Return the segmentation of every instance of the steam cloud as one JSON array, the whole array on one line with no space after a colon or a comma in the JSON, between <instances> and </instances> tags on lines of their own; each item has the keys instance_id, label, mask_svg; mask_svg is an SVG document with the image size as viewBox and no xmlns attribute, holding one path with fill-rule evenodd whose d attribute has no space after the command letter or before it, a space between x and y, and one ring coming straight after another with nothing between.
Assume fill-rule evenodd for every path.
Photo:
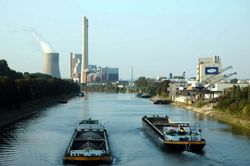
<instances>
[{"instance_id":1,"label":"steam cloud","mask_svg":"<svg viewBox=\"0 0 250 166\"><path fill-rule=\"evenodd\" d=\"M55 52L50 44L42 39L42 37L41 37L36 33L33 31L31 32L32 36L40 46L43 51L43 53L50 53Z\"/></svg>"},{"instance_id":2,"label":"steam cloud","mask_svg":"<svg viewBox=\"0 0 250 166\"><path fill-rule=\"evenodd\" d=\"M80 66L80 62L81 62L79 58L77 58L74 56L73 55L73 59L76 59L74 71L74 73L78 73L78 69Z\"/></svg>"}]
</instances>

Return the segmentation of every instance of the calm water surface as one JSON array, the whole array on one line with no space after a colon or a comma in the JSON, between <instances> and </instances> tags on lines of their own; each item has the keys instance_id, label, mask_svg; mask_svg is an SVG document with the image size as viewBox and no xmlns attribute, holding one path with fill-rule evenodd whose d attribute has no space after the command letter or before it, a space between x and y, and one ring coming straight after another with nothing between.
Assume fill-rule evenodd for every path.
<instances>
[{"instance_id":1,"label":"calm water surface","mask_svg":"<svg viewBox=\"0 0 250 166\"><path fill-rule=\"evenodd\" d=\"M113 165L129 165L133 166L146 165L153 165L157 166L166 165L182 165L189 166L205 165L209 166L218 165L225 166L243 165L250 166L250 136L249 132L239 127L231 126L195 113L178 108L164 105L153 105L148 100L137 98L132 94L89 93L83 98L73 98L66 104L60 104L47 108L36 114L30 117L0 129L0 165L32 165L36 166L57 165L63 165L63 156L72 135L74 128L79 121L90 117L102 120L108 130L112 152L114 157ZM172 120L179 121L189 121L195 123L199 123L203 131L203 137L206 139L207 143L202 154L196 154L188 152L178 153L172 153L161 150L142 130L141 119L144 114L167 114Z\"/></svg>"}]
</instances>

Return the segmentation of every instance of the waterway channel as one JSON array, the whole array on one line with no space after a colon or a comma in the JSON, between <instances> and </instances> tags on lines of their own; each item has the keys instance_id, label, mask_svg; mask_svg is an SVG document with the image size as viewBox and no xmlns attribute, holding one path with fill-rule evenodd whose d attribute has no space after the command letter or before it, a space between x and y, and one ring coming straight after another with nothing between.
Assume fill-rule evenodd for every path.
<instances>
[{"instance_id":1,"label":"waterway channel","mask_svg":"<svg viewBox=\"0 0 250 166\"><path fill-rule=\"evenodd\" d=\"M63 165L63 156L72 135L75 125L82 119L86 119L90 117L101 120L105 125L108 131L111 149L114 157L113 165L134 166L140 165L147 166L155 165L160 166L168 165L172 166L195 166L199 165L212 166L214 165L229 166L239 165L244 166L250 165L250 133L242 128L223 123L199 114L179 108L165 105L153 105L146 99L137 98L132 94L96 93L88 93L84 98L76 97L72 99L66 104L60 104L49 107L29 117L17 122L11 124L0 129L0 165L32 165L36 166L57 165ZM167 152L160 149L148 136L142 129L141 118L147 114L167 114L173 121L189 121L193 123L199 123L202 129L202 136L206 139L207 143L202 154L196 154L188 152L176 153Z\"/></svg>"}]
</instances>

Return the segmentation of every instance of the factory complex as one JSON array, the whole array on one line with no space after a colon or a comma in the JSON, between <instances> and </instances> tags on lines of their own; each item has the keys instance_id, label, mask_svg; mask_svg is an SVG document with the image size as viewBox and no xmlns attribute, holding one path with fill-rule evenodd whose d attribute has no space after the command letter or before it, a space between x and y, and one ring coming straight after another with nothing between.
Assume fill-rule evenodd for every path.
<instances>
[{"instance_id":1,"label":"factory complex","mask_svg":"<svg viewBox=\"0 0 250 166\"><path fill-rule=\"evenodd\" d=\"M95 65L88 65L88 67L84 69L84 72L81 72L82 64L82 54L76 54L71 52L70 55L70 77L74 82L85 83L98 83L115 82L119 80L119 69L117 68L106 67L102 67ZM82 74L86 75L84 80L86 81L84 82L81 81L82 75Z\"/></svg>"},{"instance_id":2,"label":"factory complex","mask_svg":"<svg viewBox=\"0 0 250 166\"><path fill-rule=\"evenodd\" d=\"M88 19L85 17L83 17L82 38L82 53L77 54L72 52L70 52L69 57L69 63L70 79L71 79L75 82L89 84L98 83L117 82L119 79L119 70L118 68L106 67L102 67L95 65L91 65L89 64L88 45ZM61 78L59 66L59 53L57 53L51 49L47 49L45 52L44 50L43 59L43 73L46 74L50 75L57 78ZM34 37L38 39L39 42L41 40L36 36ZM43 41L43 43L48 44ZM49 53L47 50L50 50Z\"/></svg>"},{"instance_id":3,"label":"factory complex","mask_svg":"<svg viewBox=\"0 0 250 166\"><path fill-rule=\"evenodd\" d=\"M82 44L82 54L76 54L71 52L69 56L70 58L70 66L69 64L70 70L70 78L76 82L89 84L92 83L98 83L115 82L119 80L119 68L102 67L95 65L90 65L88 59L89 59L88 54L88 20L85 16L83 19Z\"/></svg>"},{"instance_id":4,"label":"factory complex","mask_svg":"<svg viewBox=\"0 0 250 166\"><path fill-rule=\"evenodd\" d=\"M194 97L197 98L201 97L204 98L215 98L219 96L223 93L229 88L233 87L234 85L238 85L244 87L249 85L249 81L243 80L234 79L234 81L229 81L227 79L238 73L234 72L227 72L234 67L230 66L223 67L219 56L213 56L207 57L199 58L196 68L196 76L191 79L185 79L185 72L180 76L175 76L171 73L169 74L169 78L165 77L160 77L156 79L156 81L169 80L170 82L169 92L172 99L177 99L178 96L186 96L185 99ZM119 88L119 68L111 67L103 67L91 64L89 64L88 41L88 19L85 17L83 17L82 36L82 53L69 52L69 68L70 78L75 82L84 84L89 85L94 85L110 83L118 83ZM46 53L45 51L43 59L43 73L48 74L54 77L61 78L59 67L59 53L53 52ZM125 87L130 88L134 86L133 81L133 75L132 78L131 85L127 82L121 86Z\"/></svg>"},{"instance_id":5,"label":"factory complex","mask_svg":"<svg viewBox=\"0 0 250 166\"><path fill-rule=\"evenodd\" d=\"M238 73L234 72L227 72L234 67L230 66L222 67L221 60L219 56L213 56L215 57L199 58L196 70L196 77L191 79L185 79L185 71L182 76L173 76L171 72L169 79L171 81L169 89L169 94L172 100L179 102L186 103L191 103L198 99L209 99L213 100L221 95L225 93L234 86L246 87L249 86L250 82L249 80L239 80L235 78L230 80L229 78Z\"/></svg>"}]
</instances>

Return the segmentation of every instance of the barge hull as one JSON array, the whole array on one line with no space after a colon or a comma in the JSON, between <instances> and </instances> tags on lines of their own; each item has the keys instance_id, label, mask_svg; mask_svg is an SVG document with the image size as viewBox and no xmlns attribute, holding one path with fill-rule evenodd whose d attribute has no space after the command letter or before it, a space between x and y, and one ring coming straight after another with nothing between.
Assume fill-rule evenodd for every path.
<instances>
[{"instance_id":1,"label":"barge hull","mask_svg":"<svg viewBox=\"0 0 250 166\"><path fill-rule=\"evenodd\" d=\"M150 135L156 142L158 144L163 148L167 150L176 151L184 151L199 152L202 150L206 143L204 139L203 139L200 141L168 141L164 140L164 136L159 130L159 129L151 124L150 124L146 118L143 118L142 121L144 129L148 135Z\"/></svg>"},{"instance_id":2,"label":"barge hull","mask_svg":"<svg viewBox=\"0 0 250 166\"><path fill-rule=\"evenodd\" d=\"M65 156L64 158L64 162L67 163L78 163L76 162L82 163L86 162L86 163L90 162L93 163L91 162L106 163L112 163L112 157L110 156L89 156L91 157L85 156Z\"/></svg>"}]
</instances>

